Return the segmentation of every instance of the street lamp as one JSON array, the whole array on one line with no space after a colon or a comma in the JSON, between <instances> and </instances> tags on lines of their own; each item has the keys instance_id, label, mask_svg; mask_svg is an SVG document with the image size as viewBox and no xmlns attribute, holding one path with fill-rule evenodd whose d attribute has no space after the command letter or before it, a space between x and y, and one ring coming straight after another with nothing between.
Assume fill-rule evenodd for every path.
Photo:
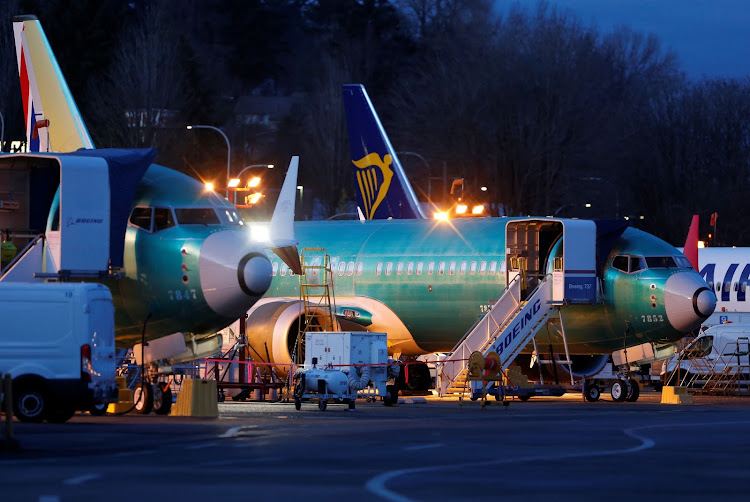
<instances>
[{"instance_id":1,"label":"street lamp","mask_svg":"<svg viewBox=\"0 0 750 502\"><path fill-rule=\"evenodd\" d=\"M274 168L274 164L257 164L251 165L245 167L237 174L235 178L229 180L229 187L235 187L239 186L241 175L246 171L252 168L258 167L262 167L270 169ZM235 190L234 199L234 203L236 206L236 192ZM258 181L252 186L256 186L259 184L260 178Z\"/></svg>"},{"instance_id":2,"label":"street lamp","mask_svg":"<svg viewBox=\"0 0 750 502\"><path fill-rule=\"evenodd\" d=\"M216 127L208 125L189 125L185 127L189 130L194 129L211 129L216 131L221 134L225 141L227 145L227 170L225 186L226 186L226 196L228 200L229 194L230 168L231 152L231 148L229 140L225 133L220 129Z\"/></svg>"}]
</instances>

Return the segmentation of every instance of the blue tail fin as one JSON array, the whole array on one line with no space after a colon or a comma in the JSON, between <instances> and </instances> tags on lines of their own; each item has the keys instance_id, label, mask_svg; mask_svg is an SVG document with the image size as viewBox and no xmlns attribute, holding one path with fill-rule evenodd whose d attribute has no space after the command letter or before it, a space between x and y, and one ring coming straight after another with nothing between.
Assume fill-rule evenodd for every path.
<instances>
[{"instance_id":1,"label":"blue tail fin","mask_svg":"<svg viewBox=\"0 0 750 502\"><path fill-rule=\"evenodd\" d=\"M366 219L424 219L425 216L365 89L362 84L349 84L343 86L343 96L345 108L357 202L359 208Z\"/></svg>"}]
</instances>

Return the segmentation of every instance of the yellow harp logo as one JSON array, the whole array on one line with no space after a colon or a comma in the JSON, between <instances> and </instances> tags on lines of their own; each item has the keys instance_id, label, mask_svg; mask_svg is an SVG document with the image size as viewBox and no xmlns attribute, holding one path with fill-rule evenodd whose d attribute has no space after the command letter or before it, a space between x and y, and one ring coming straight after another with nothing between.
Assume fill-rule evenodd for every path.
<instances>
[{"instance_id":1,"label":"yellow harp logo","mask_svg":"<svg viewBox=\"0 0 750 502\"><path fill-rule=\"evenodd\" d=\"M375 212L387 193L393 175L393 171L390 167L392 160L390 155L386 154L382 160L378 153L371 153L361 159L352 161L357 168L356 175L358 186L364 202L364 212L367 219L372 219Z\"/></svg>"}]
</instances>

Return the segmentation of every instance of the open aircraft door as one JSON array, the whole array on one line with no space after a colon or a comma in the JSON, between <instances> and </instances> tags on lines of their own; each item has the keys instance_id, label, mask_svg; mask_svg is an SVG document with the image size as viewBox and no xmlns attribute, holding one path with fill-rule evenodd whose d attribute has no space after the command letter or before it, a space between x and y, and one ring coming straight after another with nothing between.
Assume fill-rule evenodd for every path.
<instances>
[{"instance_id":1,"label":"open aircraft door","mask_svg":"<svg viewBox=\"0 0 750 502\"><path fill-rule=\"evenodd\" d=\"M506 224L506 278L508 285L515 279L521 281L521 295L522 299L550 274L552 279L552 301L568 303L595 303L597 299L596 288L596 225L594 221L544 218L531 218L511 221Z\"/></svg>"}]
</instances>

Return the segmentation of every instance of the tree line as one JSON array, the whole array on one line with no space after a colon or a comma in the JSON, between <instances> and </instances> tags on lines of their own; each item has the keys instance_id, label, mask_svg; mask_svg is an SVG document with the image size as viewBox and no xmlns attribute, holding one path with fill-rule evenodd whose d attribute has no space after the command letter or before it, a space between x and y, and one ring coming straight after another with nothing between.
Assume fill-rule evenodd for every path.
<instances>
[{"instance_id":1,"label":"tree line","mask_svg":"<svg viewBox=\"0 0 750 502\"><path fill-rule=\"evenodd\" d=\"M342 83L364 83L396 150L419 153L400 157L419 196L445 202L452 179L463 178L466 195L489 198L499 214L574 217L628 218L633 224L676 244L683 243L692 214L701 214L705 239L711 212L720 215L715 245L750 245L750 235L743 224L742 197L750 163L750 79L687 78L675 54L663 48L657 36L622 27L606 32L544 2L507 4L488 0L185 0L177 3L164 0L4 0L9 6L0 15L0 109L6 120L6 138L24 136L10 18L19 13L38 15L98 147L157 147L159 163L207 179L224 181L227 148L219 134L184 130L187 123L219 126L231 139L233 172L257 162L286 166L291 155L301 155L300 179L308 202L313 194L330 216L354 198L341 92ZM291 104L281 123L272 125L238 119L237 102L243 96L288 97Z\"/></svg>"}]
</instances>

